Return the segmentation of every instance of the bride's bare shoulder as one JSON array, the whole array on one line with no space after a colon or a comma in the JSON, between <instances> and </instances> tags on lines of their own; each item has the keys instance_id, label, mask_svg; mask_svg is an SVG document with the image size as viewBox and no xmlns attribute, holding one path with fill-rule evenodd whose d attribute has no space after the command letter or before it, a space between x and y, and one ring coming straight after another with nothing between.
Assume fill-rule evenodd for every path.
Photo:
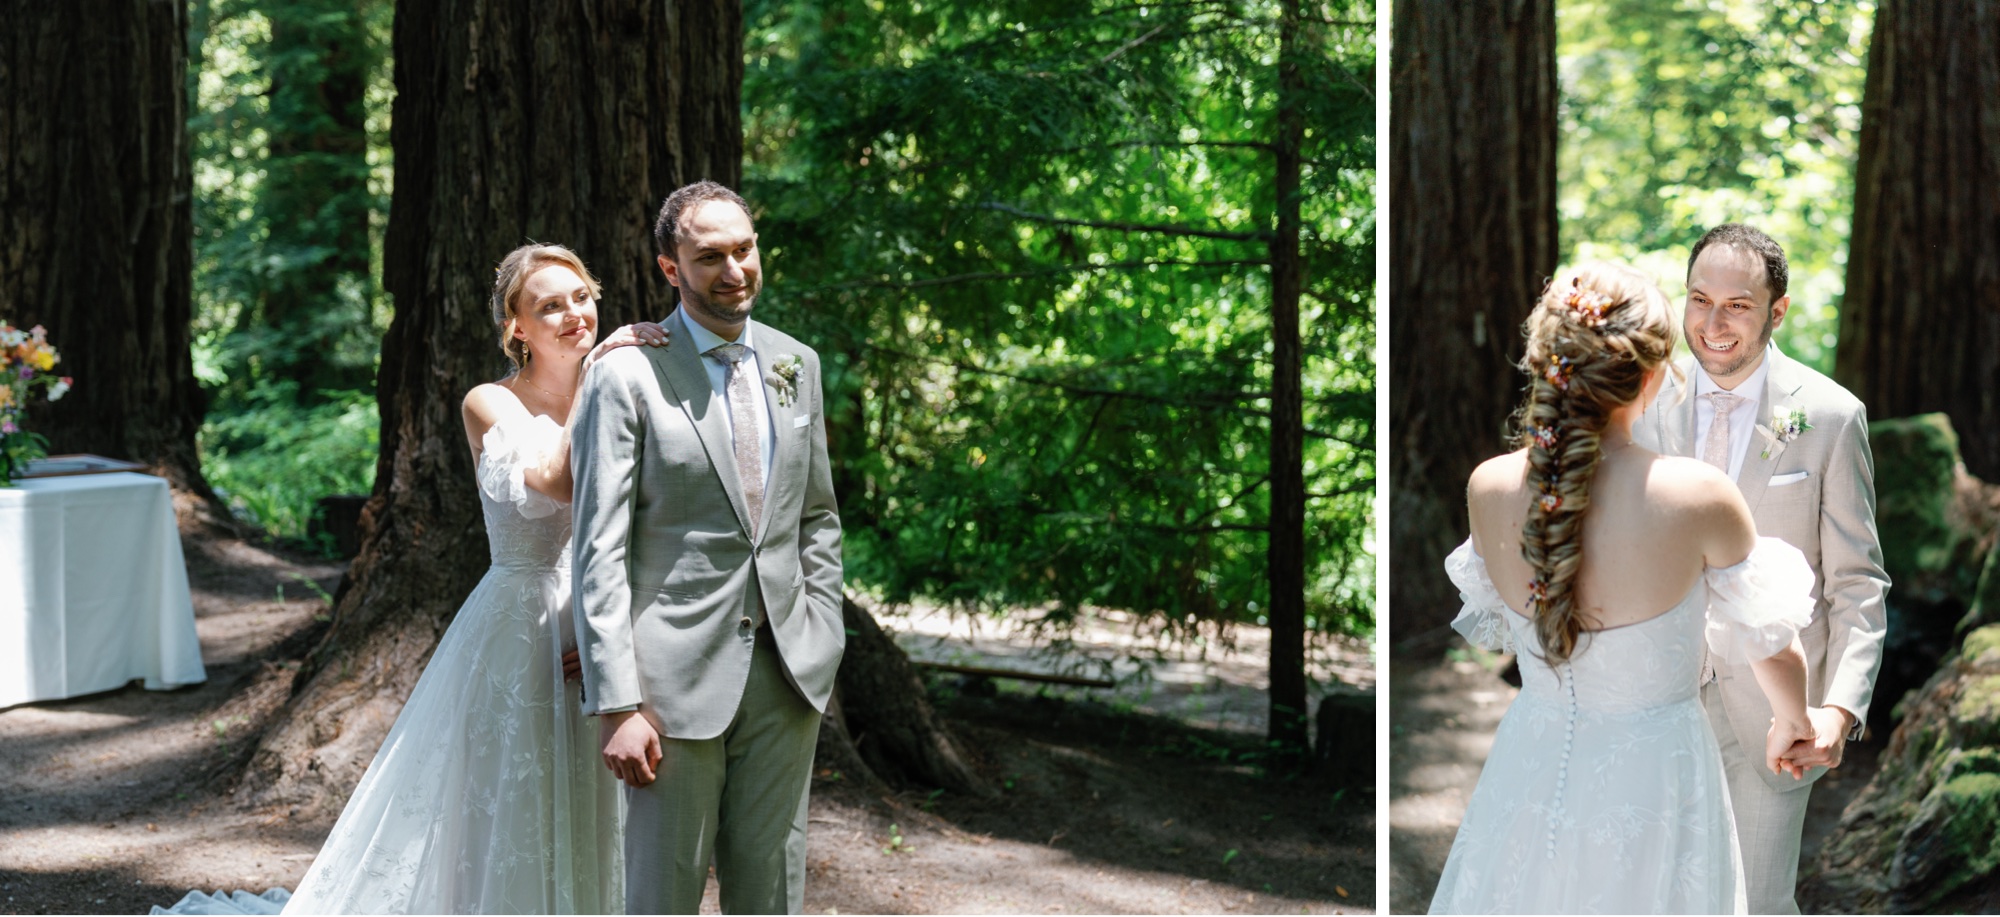
<instances>
[{"instance_id":1,"label":"bride's bare shoulder","mask_svg":"<svg viewBox=\"0 0 2000 917\"><path fill-rule=\"evenodd\" d=\"M1477 466L1467 482L1467 500L1476 502L1497 499L1520 494L1528 471L1526 450L1518 450L1488 459Z\"/></svg>"},{"instance_id":2,"label":"bride's bare shoulder","mask_svg":"<svg viewBox=\"0 0 2000 917\"><path fill-rule=\"evenodd\" d=\"M1647 496L1662 508L1702 514L1731 509L1742 504L1741 495L1733 480L1720 470L1705 462L1690 458L1660 455L1653 463L1647 478Z\"/></svg>"},{"instance_id":3,"label":"bride's bare shoulder","mask_svg":"<svg viewBox=\"0 0 2000 917\"><path fill-rule=\"evenodd\" d=\"M479 451L479 444L488 430L505 420L523 418L529 416L529 411L516 394L506 386L495 383L485 383L472 388L462 401L462 421L475 453Z\"/></svg>"}]
</instances>

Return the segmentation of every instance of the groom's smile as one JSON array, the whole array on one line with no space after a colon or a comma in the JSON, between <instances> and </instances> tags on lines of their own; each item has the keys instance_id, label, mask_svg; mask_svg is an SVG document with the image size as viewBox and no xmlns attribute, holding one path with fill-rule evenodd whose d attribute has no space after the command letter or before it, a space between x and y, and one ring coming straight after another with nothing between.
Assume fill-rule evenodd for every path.
<instances>
[{"instance_id":1,"label":"groom's smile","mask_svg":"<svg viewBox=\"0 0 2000 917\"><path fill-rule=\"evenodd\" d=\"M659 257L659 265L670 283L677 287L690 314L711 330L731 340L750 315L761 286L761 258L754 229L748 213L730 201L707 201L698 205L682 216L674 258Z\"/></svg>"},{"instance_id":2,"label":"groom's smile","mask_svg":"<svg viewBox=\"0 0 2000 917\"><path fill-rule=\"evenodd\" d=\"M1683 329L1689 348L1702 368L1722 389L1732 389L1757 371L1775 329L1780 325L1789 306L1789 297L1780 297L1772 303L1764 263L1753 254L1724 243L1703 249L1690 267Z\"/></svg>"}]
</instances>

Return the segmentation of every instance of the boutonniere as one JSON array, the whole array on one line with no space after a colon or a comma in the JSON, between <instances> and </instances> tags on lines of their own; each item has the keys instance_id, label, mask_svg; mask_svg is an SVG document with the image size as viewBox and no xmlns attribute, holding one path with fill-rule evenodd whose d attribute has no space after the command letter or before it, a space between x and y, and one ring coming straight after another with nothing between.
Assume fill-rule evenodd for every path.
<instances>
[{"instance_id":1,"label":"boutonniere","mask_svg":"<svg viewBox=\"0 0 2000 917\"><path fill-rule=\"evenodd\" d=\"M803 359L795 354L783 354L776 358L771 369L765 376L766 383L771 386L778 396L780 405L789 407L797 398L797 377L803 365Z\"/></svg>"},{"instance_id":2,"label":"boutonniere","mask_svg":"<svg viewBox=\"0 0 2000 917\"><path fill-rule=\"evenodd\" d=\"M1806 410L1796 405L1790 405L1774 410L1772 424L1775 429L1769 429L1760 424L1755 429L1765 439L1766 445L1760 457L1767 460L1775 454L1782 454L1786 446L1804 432L1813 428L1806 418Z\"/></svg>"}]
</instances>

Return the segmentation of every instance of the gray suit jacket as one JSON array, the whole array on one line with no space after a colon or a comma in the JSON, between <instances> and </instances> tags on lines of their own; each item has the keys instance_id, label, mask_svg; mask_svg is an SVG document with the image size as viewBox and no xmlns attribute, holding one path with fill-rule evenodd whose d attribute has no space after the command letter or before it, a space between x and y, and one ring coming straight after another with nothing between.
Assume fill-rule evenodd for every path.
<instances>
[{"instance_id":1,"label":"gray suit jacket","mask_svg":"<svg viewBox=\"0 0 2000 917\"><path fill-rule=\"evenodd\" d=\"M823 713L843 650L841 532L828 462L819 359L815 351L761 322L754 329L776 443L758 537L753 540L726 419L727 403L712 387L680 312L663 322L673 334L666 348L627 347L610 352L584 376L572 431L574 604L587 713L636 705L662 734L677 739L713 739L732 722L748 679L756 628L768 611L772 634L792 684ZM794 399L783 405L771 381L773 360L787 354L802 358Z\"/></svg>"},{"instance_id":2,"label":"gray suit jacket","mask_svg":"<svg viewBox=\"0 0 2000 917\"><path fill-rule=\"evenodd\" d=\"M1884 597L1888 585L1874 519L1873 465L1864 407L1854 396L1825 376L1783 355L1774 345L1766 358L1772 362L1758 407L1757 425L1771 431L1773 415L1780 409L1802 407L1812 428L1764 458L1767 442L1761 435L1751 443L1737 482L1760 535L1780 538L1800 549L1816 573L1814 618L1800 636L1807 662L1808 704L1840 706L1865 722L1886 632ZM1696 456L1693 358L1681 361L1685 382L1669 377L1655 403L1634 427L1636 442L1666 455ZM1748 665L1716 669L1729 718L1743 748L1762 751L1771 711ZM1764 773L1773 788L1797 788L1799 781Z\"/></svg>"}]
</instances>

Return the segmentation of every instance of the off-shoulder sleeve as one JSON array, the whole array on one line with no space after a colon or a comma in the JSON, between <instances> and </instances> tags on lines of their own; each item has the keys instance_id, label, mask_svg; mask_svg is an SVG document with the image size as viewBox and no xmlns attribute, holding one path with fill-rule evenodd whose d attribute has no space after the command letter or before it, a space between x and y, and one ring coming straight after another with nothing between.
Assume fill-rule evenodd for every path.
<instances>
[{"instance_id":1,"label":"off-shoulder sleeve","mask_svg":"<svg viewBox=\"0 0 2000 917\"><path fill-rule=\"evenodd\" d=\"M546 452L559 442L559 429L543 430L534 418L511 417L494 424L482 438L482 451L475 470L480 489L494 501L513 505L526 519L546 518L566 505L527 486L524 477L525 470L544 461Z\"/></svg>"},{"instance_id":2,"label":"off-shoulder sleeve","mask_svg":"<svg viewBox=\"0 0 2000 917\"><path fill-rule=\"evenodd\" d=\"M1816 578L1800 550L1776 537L1759 537L1748 559L1729 567L1711 568L1704 574L1711 595L1705 635L1711 652L1723 664L1738 665L1765 659L1784 649L1811 620L1814 603L1811 593Z\"/></svg>"},{"instance_id":3,"label":"off-shoulder sleeve","mask_svg":"<svg viewBox=\"0 0 2000 917\"><path fill-rule=\"evenodd\" d=\"M1464 604L1450 625L1473 645L1492 651L1514 652L1512 632L1506 616L1506 607L1491 579L1483 559L1474 551L1473 542L1469 539L1448 555L1445 564L1448 576L1460 592Z\"/></svg>"}]
</instances>

